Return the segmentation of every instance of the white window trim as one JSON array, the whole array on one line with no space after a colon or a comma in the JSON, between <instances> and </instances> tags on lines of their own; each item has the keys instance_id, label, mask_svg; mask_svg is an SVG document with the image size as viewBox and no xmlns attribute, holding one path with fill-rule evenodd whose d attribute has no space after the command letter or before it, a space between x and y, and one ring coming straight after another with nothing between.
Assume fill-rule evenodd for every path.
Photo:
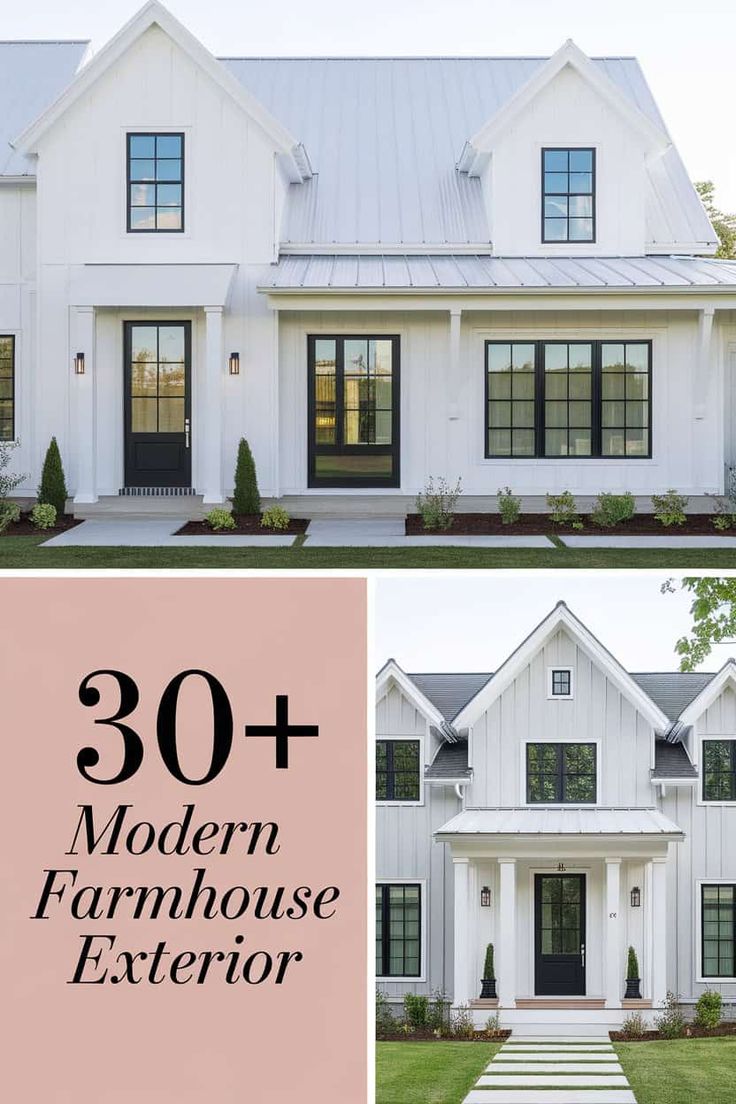
<instances>
[{"instance_id":1,"label":"white window trim","mask_svg":"<svg viewBox=\"0 0 736 1104\"><path fill-rule=\"evenodd\" d=\"M520 806L529 809L560 808L567 809L576 808L589 809L599 807L603 804L601 799L602 783L602 740L598 738L561 738L557 736L551 737L540 737L525 739L522 743L523 753L521 761L521 795ZM531 803L527 801L527 748L529 744L545 744L593 744L596 748L596 801L587 803L552 802L546 803L537 802Z\"/></svg>"},{"instance_id":2,"label":"white window trim","mask_svg":"<svg viewBox=\"0 0 736 1104\"><path fill-rule=\"evenodd\" d=\"M400 800L373 800L376 807L396 808L409 807L422 807L425 803L425 782L424 778L425 760L426 735L407 733L393 734L376 733L376 742L383 741L419 741L419 787L420 797L418 801Z\"/></svg>"},{"instance_id":3,"label":"white window trim","mask_svg":"<svg viewBox=\"0 0 736 1104\"><path fill-rule=\"evenodd\" d=\"M698 773L697 786L697 797L696 804L701 807L728 808L736 808L736 801L727 801L707 800L703 798L704 782L704 764L703 741L727 741L736 742L736 734L732 733L710 734L699 733L696 741L697 759L694 765ZM736 877L733 883L736 884Z\"/></svg>"},{"instance_id":4,"label":"white window trim","mask_svg":"<svg viewBox=\"0 0 736 1104\"><path fill-rule=\"evenodd\" d=\"M140 125L124 124L119 127L122 144L122 163L119 174L119 194L123 194L122 222L119 236L121 241L129 241L135 238L144 238L155 235L138 235L128 230L127 225L128 214L127 209L128 200L127 189L127 138L128 134L147 133L166 134L171 133L184 134L184 143L183 158L184 164L183 205L185 228L173 234L164 234L160 237L174 237L186 240L192 237L190 222L190 170L189 161L191 142L192 124L186 124L179 126L171 124L160 125L148 122Z\"/></svg>"},{"instance_id":5,"label":"white window trim","mask_svg":"<svg viewBox=\"0 0 736 1104\"><path fill-rule=\"evenodd\" d=\"M427 930L428 917L427 898L427 879L402 877L398 878L387 878L376 876L375 885L418 885L420 889L420 975L407 977L376 974L375 981L387 983L420 984L427 982L426 950L428 945Z\"/></svg>"},{"instance_id":6,"label":"white window trim","mask_svg":"<svg viewBox=\"0 0 736 1104\"><path fill-rule=\"evenodd\" d=\"M707 878L697 879L695 883L696 888L695 897L695 919L694 930L695 944L694 948L696 967L696 982L707 985L712 984L727 984L736 985L736 976L703 976L702 943L702 886L729 885L736 885L736 875L731 878ZM726 995L725 999L730 999Z\"/></svg>"},{"instance_id":7,"label":"white window trim","mask_svg":"<svg viewBox=\"0 0 736 1104\"><path fill-rule=\"evenodd\" d=\"M575 691L575 671L572 666L560 665L552 665L547 668L547 696L548 700L557 701L570 701L574 699ZM568 672L570 677L570 690L569 694L563 695L553 693L553 676L554 672Z\"/></svg>"}]
</instances>

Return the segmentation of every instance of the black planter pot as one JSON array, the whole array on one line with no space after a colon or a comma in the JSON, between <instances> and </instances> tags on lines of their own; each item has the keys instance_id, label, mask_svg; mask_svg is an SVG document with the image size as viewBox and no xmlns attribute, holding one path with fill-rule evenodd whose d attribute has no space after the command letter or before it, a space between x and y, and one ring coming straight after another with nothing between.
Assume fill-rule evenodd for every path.
<instances>
[{"instance_id":1,"label":"black planter pot","mask_svg":"<svg viewBox=\"0 0 736 1104\"><path fill-rule=\"evenodd\" d=\"M480 999L494 999L497 997L496 988L496 978L483 978Z\"/></svg>"},{"instance_id":2,"label":"black planter pot","mask_svg":"<svg viewBox=\"0 0 736 1104\"><path fill-rule=\"evenodd\" d=\"M625 999L641 999L640 984L640 978L627 978L626 985Z\"/></svg>"}]
</instances>

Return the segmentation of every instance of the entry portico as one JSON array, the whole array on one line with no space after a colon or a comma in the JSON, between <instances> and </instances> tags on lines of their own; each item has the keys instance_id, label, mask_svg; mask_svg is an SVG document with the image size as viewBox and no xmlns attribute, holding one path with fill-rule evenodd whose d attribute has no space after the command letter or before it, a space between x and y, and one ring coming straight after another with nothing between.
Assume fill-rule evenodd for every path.
<instances>
[{"instance_id":1,"label":"entry portico","mask_svg":"<svg viewBox=\"0 0 736 1104\"><path fill-rule=\"evenodd\" d=\"M625 1008L626 949L630 943L639 948L643 999L635 1003L640 1010L659 1007L666 994L666 868L669 846L685 838L679 827L655 808L516 808L466 808L434 833L435 841L450 844L454 875L454 1005L469 1004L479 1025L486 1021L488 1004L478 1001L486 944L494 943L499 1009L504 1025L559 1022L561 1012L569 1024L579 1018L581 1023L620 1024Z\"/></svg>"}]
</instances>

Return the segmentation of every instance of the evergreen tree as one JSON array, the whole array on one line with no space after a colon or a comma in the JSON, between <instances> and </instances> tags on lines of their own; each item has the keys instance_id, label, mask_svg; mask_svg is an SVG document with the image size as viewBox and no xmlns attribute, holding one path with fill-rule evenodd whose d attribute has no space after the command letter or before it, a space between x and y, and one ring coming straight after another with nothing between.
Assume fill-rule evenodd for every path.
<instances>
[{"instance_id":1,"label":"evergreen tree","mask_svg":"<svg viewBox=\"0 0 736 1104\"><path fill-rule=\"evenodd\" d=\"M53 505L56 509L58 519L64 516L66 505L67 491L62 461L56 438L52 436L44 462L41 479L37 494L38 502Z\"/></svg>"},{"instance_id":2,"label":"evergreen tree","mask_svg":"<svg viewBox=\"0 0 736 1104\"><path fill-rule=\"evenodd\" d=\"M233 499L233 514L253 515L260 514L261 508L261 502L258 488L255 464L248 442L243 437L239 444L235 476Z\"/></svg>"}]
</instances>

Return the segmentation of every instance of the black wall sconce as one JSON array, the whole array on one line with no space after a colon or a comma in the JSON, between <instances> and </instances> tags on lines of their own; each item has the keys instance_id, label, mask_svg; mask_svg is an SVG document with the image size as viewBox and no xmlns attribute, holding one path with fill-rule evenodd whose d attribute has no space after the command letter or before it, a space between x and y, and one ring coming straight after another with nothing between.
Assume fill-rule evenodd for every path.
<instances>
[{"instance_id":1,"label":"black wall sconce","mask_svg":"<svg viewBox=\"0 0 736 1104\"><path fill-rule=\"evenodd\" d=\"M76 375L85 375L85 353L80 351L76 353L74 360L74 371Z\"/></svg>"},{"instance_id":2,"label":"black wall sconce","mask_svg":"<svg viewBox=\"0 0 736 1104\"><path fill-rule=\"evenodd\" d=\"M641 892L639 887L637 885L631 889L630 898L632 908L636 908L640 907L641 903Z\"/></svg>"},{"instance_id":3,"label":"black wall sconce","mask_svg":"<svg viewBox=\"0 0 736 1104\"><path fill-rule=\"evenodd\" d=\"M239 352L231 352L229 359L229 374L232 376L236 376L240 374L240 359Z\"/></svg>"},{"instance_id":4,"label":"black wall sconce","mask_svg":"<svg viewBox=\"0 0 736 1104\"><path fill-rule=\"evenodd\" d=\"M491 907L491 891L488 886L484 886L481 890L480 897L480 901L481 907Z\"/></svg>"}]
</instances>

